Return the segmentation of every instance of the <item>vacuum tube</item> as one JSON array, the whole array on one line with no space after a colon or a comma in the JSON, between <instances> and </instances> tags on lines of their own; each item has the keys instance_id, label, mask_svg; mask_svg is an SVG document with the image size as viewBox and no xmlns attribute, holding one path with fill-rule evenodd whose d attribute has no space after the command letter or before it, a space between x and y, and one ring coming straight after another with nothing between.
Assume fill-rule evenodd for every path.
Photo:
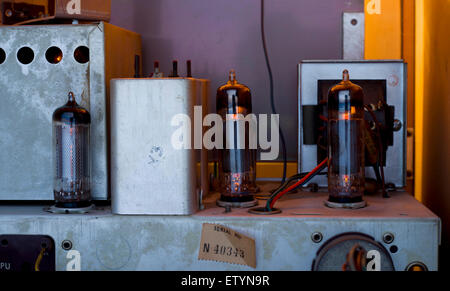
<instances>
[{"instance_id":1,"label":"vacuum tube","mask_svg":"<svg viewBox=\"0 0 450 291\"><path fill-rule=\"evenodd\" d=\"M223 132L224 130L223 140L224 148L218 150L219 158L219 187L221 196L217 203L220 207L251 207L257 204L254 194L256 191L256 159L257 149L250 149L249 132L249 123L242 120L246 116L252 112L251 94L250 89L236 80L235 72L232 70L229 74L229 81L218 89L217 94L217 112L222 118L224 122Z\"/></svg>"},{"instance_id":2,"label":"vacuum tube","mask_svg":"<svg viewBox=\"0 0 450 291\"><path fill-rule=\"evenodd\" d=\"M328 181L329 199L326 203L327 206L335 208L361 208L366 206L363 196L365 183L364 140L364 96L362 88L349 81L349 72L344 69L342 82L330 89L328 96Z\"/></svg>"},{"instance_id":3,"label":"vacuum tube","mask_svg":"<svg viewBox=\"0 0 450 291\"><path fill-rule=\"evenodd\" d=\"M86 209L91 207L90 172L90 130L91 118L89 112L78 105L72 92L68 94L68 100L66 104L55 111L53 115L53 142L54 164L54 196L56 203L56 209L69 209L67 212L72 209Z\"/></svg>"}]
</instances>

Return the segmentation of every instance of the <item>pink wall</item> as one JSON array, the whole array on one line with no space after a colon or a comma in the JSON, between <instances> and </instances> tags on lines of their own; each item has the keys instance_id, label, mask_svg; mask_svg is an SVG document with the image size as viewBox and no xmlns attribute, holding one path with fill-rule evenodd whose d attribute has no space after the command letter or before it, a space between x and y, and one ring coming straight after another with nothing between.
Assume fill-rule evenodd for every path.
<instances>
[{"instance_id":1,"label":"pink wall","mask_svg":"<svg viewBox=\"0 0 450 291\"><path fill-rule=\"evenodd\" d=\"M260 0L112 0L112 16L111 23L137 32L142 34L144 50L144 72L147 74L153 70L153 61L159 60L164 73L169 73L172 59L181 61L179 72L185 74L185 60L192 59L194 77L211 79L211 108L215 109L215 90L227 80L227 72L232 68L236 70L238 80L251 88L255 113L270 113L269 90L268 78L261 41L260 26ZM341 16L343 12L363 12L363 0L266 0L266 37L274 75L276 104L287 139L289 159L295 161L297 157L297 62L306 59L338 59L342 57Z\"/></svg>"}]
</instances>

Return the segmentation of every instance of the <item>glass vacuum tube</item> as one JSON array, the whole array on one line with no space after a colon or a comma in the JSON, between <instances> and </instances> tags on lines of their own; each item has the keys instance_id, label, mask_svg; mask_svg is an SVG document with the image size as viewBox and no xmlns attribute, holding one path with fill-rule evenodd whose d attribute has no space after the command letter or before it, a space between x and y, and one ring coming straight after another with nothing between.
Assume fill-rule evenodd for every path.
<instances>
[{"instance_id":1,"label":"glass vacuum tube","mask_svg":"<svg viewBox=\"0 0 450 291\"><path fill-rule=\"evenodd\" d=\"M68 94L68 101L64 106L57 109L53 115L53 142L54 164L54 196L57 208L85 208L91 206L90 164L90 130L91 118L89 112L78 105L72 92Z\"/></svg>"},{"instance_id":2,"label":"glass vacuum tube","mask_svg":"<svg viewBox=\"0 0 450 291\"><path fill-rule=\"evenodd\" d=\"M340 208L360 208L366 205L363 199L364 188L365 184L364 139L364 96L362 88L349 81L349 72L344 69L342 82L330 89L328 97L328 181L329 199L326 203L329 207Z\"/></svg>"},{"instance_id":3,"label":"glass vacuum tube","mask_svg":"<svg viewBox=\"0 0 450 291\"><path fill-rule=\"evenodd\" d=\"M256 188L256 158L257 150L249 148L249 124L242 121L246 116L252 112L251 93L249 88L237 82L235 72L231 70L229 76L229 81L218 89L217 94L217 112L222 118L224 122L223 131L223 142L224 148L218 150L219 154L219 187L221 196L217 203L220 207L251 207L257 204L254 195ZM241 146L245 143L245 147Z\"/></svg>"}]
</instances>

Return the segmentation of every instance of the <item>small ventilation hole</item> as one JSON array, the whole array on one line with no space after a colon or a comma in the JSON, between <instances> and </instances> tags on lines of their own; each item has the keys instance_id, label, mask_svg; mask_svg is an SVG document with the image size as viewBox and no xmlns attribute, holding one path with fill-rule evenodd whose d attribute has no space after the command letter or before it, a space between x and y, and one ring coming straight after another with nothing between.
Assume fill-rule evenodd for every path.
<instances>
[{"instance_id":1,"label":"small ventilation hole","mask_svg":"<svg viewBox=\"0 0 450 291\"><path fill-rule=\"evenodd\" d=\"M60 48L53 46L54 47L50 47L46 52L46 58L49 63L53 64L57 64L62 60L63 56L63 54Z\"/></svg>"},{"instance_id":2,"label":"small ventilation hole","mask_svg":"<svg viewBox=\"0 0 450 291\"><path fill-rule=\"evenodd\" d=\"M18 51L17 55L17 59L18 59L20 63L27 65L31 63L34 59L34 52L31 48L27 47L23 47Z\"/></svg>"},{"instance_id":3,"label":"small ventilation hole","mask_svg":"<svg viewBox=\"0 0 450 291\"><path fill-rule=\"evenodd\" d=\"M80 46L75 50L74 55L75 60L79 63L84 64L90 61L90 55L89 48L85 46Z\"/></svg>"},{"instance_id":4,"label":"small ventilation hole","mask_svg":"<svg viewBox=\"0 0 450 291\"><path fill-rule=\"evenodd\" d=\"M6 59L6 55L5 51L1 48L0 49L0 64L4 63L4 62Z\"/></svg>"}]
</instances>

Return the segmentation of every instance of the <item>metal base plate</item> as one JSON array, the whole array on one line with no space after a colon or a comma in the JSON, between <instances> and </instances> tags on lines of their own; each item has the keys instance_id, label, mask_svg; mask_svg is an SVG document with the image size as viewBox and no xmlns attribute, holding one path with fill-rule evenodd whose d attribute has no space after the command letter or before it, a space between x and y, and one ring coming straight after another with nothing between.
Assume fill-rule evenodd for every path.
<instances>
[{"instance_id":1,"label":"metal base plate","mask_svg":"<svg viewBox=\"0 0 450 291\"><path fill-rule=\"evenodd\" d=\"M92 210L95 209L95 205L94 204L90 205L90 206L82 208L61 208L54 206L44 208L44 212L45 211L55 214L84 214L88 213Z\"/></svg>"},{"instance_id":2,"label":"metal base plate","mask_svg":"<svg viewBox=\"0 0 450 291\"><path fill-rule=\"evenodd\" d=\"M110 206L98 207L87 214L81 215L52 214L43 211L44 205L0 205L0 234L43 234L53 238L56 246L56 271L63 271L67 269L67 265L73 258L67 259L68 251L62 247L65 240L72 242L73 248L81 253L81 271L181 271L268 271L272 270L301 271L311 270L312 263L324 242L342 233L355 232L367 234L380 242L388 249L395 245L398 250L393 256L395 270L404 270L411 262L422 262L431 271L437 270L438 247L440 240L440 219L408 193L392 192L389 201L378 195L366 195L367 207L360 210L345 210L326 207L323 202L330 196L327 192L301 192L297 194L288 195L277 201L275 207L283 211L278 215L251 215L246 208L234 208L231 213L225 213L223 208L215 206L220 194L205 196L205 209L191 216L133 215L112 215ZM226 226L255 240L257 263L255 270L249 266L229 264L212 261L198 260L203 223L216 224ZM395 235L394 243L388 244L383 243L383 236L387 231ZM278 185L276 184L261 185L264 194ZM312 235L320 231L323 240L313 240ZM259 201L259 207L263 207L267 203Z\"/></svg>"},{"instance_id":3,"label":"metal base plate","mask_svg":"<svg viewBox=\"0 0 450 291\"><path fill-rule=\"evenodd\" d=\"M331 208L335 208L352 209L359 209L363 208L367 206L367 204L365 201L354 203L339 203L327 201L324 202L324 203L327 207Z\"/></svg>"},{"instance_id":4,"label":"metal base plate","mask_svg":"<svg viewBox=\"0 0 450 291\"><path fill-rule=\"evenodd\" d=\"M256 199L251 201L243 202L229 202L221 201L219 198L216 203L218 207L223 207L242 208L249 208L258 205L258 201Z\"/></svg>"}]
</instances>

